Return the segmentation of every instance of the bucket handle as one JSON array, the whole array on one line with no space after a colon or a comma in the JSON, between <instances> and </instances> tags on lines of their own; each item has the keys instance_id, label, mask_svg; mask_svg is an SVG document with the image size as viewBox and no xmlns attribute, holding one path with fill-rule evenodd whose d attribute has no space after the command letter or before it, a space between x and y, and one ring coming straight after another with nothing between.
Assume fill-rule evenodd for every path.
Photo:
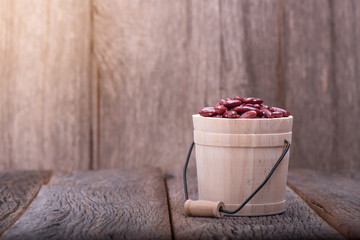
<instances>
[{"instance_id":1,"label":"bucket handle","mask_svg":"<svg viewBox=\"0 0 360 240\"><path fill-rule=\"evenodd\" d=\"M265 179L249 197L236 209L232 211L226 210L221 206L218 210L219 212L229 214L234 214L238 212L255 196L268 181L282 160L288 151L291 145L289 141L285 139L284 142L286 146L283 152L280 157L271 170ZM187 157L183 171L183 179L185 195L185 200L189 200L188 194L187 183L186 174L189 161L193 148L195 144L196 143L192 142Z\"/></svg>"}]
</instances>

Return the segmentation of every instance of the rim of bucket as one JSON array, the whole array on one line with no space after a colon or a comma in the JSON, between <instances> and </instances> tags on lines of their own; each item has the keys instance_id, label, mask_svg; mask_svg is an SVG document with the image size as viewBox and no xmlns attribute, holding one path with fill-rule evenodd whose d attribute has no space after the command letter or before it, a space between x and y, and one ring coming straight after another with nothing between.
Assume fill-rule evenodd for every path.
<instances>
[{"instance_id":1,"label":"rim of bucket","mask_svg":"<svg viewBox=\"0 0 360 240\"><path fill-rule=\"evenodd\" d=\"M262 134L285 133L292 132L293 116L291 115L287 117L267 119L265 118L253 118L249 119L241 118L232 119L220 118L204 117L198 114L192 115L194 127L194 131L195 130L207 132L225 134Z\"/></svg>"}]
</instances>

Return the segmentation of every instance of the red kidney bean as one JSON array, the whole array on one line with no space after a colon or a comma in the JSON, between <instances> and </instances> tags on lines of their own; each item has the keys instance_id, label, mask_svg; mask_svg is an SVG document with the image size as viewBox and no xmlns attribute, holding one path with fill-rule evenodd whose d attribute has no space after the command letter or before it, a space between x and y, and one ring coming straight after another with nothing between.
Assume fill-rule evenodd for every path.
<instances>
[{"instance_id":1,"label":"red kidney bean","mask_svg":"<svg viewBox=\"0 0 360 240\"><path fill-rule=\"evenodd\" d=\"M215 108L217 106L222 105L218 102L217 102L214 107Z\"/></svg>"},{"instance_id":2,"label":"red kidney bean","mask_svg":"<svg viewBox=\"0 0 360 240\"><path fill-rule=\"evenodd\" d=\"M260 116L260 110L256 108L250 106L244 105L236 107L235 107L230 110L238 111L236 112L241 113L243 113L249 111L256 111L258 115L259 114Z\"/></svg>"},{"instance_id":3,"label":"red kidney bean","mask_svg":"<svg viewBox=\"0 0 360 240\"><path fill-rule=\"evenodd\" d=\"M253 104L248 103L244 105L247 106L253 107L255 105Z\"/></svg>"},{"instance_id":4,"label":"red kidney bean","mask_svg":"<svg viewBox=\"0 0 360 240\"><path fill-rule=\"evenodd\" d=\"M260 107L260 109L269 109L269 106L267 105L261 104Z\"/></svg>"},{"instance_id":5,"label":"red kidney bean","mask_svg":"<svg viewBox=\"0 0 360 240\"><path fill-rule=\"evenodd\" d=\"M259 98L251 97L247 97L249 98L244 98L243 102L246 104L246 103L257 104L262 104L263 102L263 100Z\"/></svg>"},{"instance_id":6,"label":"red kidney bean","mask_svg":"<svg viewBox=\"0 0 360 240\"><path fill-rule=\"evenodd\" d=\"M276 107L270 107L269 110L273 112L277 111Z\"/></svg>"},{"instance_id":7,"label":"red kidney bean","mask_svg":"<svg viewBox=\"0 0 360 240\"><path fill-rule=\"evenodd\" d=\"M238 113L242 113L252 110L254 110L254 108L249 106L244 105L240 105L242 106L238 106L231 109L238 112Z\"/></svg>"},{"instance_id":8,"label":"red kidney bean","mask_svg":"<svg viewBox=\"0 0 360 240\"><path fill-rule=\"evenodd\" d=\"M291 115L292 114L288 111L286 109L284 113L283 111L283 117L287 117Z\"/></svg>"},{"instance_id":9,"label":"red kidney bean","mask_svg":"<svg viewBox=\"0 0 360 240\"><path fill-rule=\"evenodd\" d=\"M283 112L277 111L273 111L275 112L272 112L273 117L275 118L279 118L283 117Z\"/></svg>"},{"instance_id":10,"label":"red kidney bean","mask_svg":"<svg viewBox=\"0 0 360 240\"><path fill-rule=\"evenodd\" d=\"M230 110L236 111L237 113L241 113L241 107L243 106L238 106L234 107Z\"/></svg>"},{"instance_id":11,"label":"red kidney bean","mask_svg":"<svg viewBox=\"0 0 360 240\"><path fill-rule=\"evenodd\" d=\"M275 112L281 112L283 113L283 117L287 117L290 116L290 112L284 109L277 107L272 107L271 106L270 111Z\"/></svg>"},{"instance_id":12,"label":"red kidney bean","mask_svg":"<svg viewBox=\"0 0 360 240\"><path fill-rule=\"evenodd\" d=\"M224 118L237 118L238 115L236 111L235 111L229 110L231 111L226 111L223 115Z\"/></svg>"},{"instance_id":13,"label":"red kidney bean","mask_svg":"<svg viewBox=\"0 0 360 240\"><path fill-rule=\"evenodd\" d=\"M263 116L265 116L267 118L273 118L274 117L272 112L268 109L262 108L264 109L259 110L262 112Z\"/></svg>"},{"instance_id":14,"label":"red kidney bean","mask_svg":"<svg viewBox=\"0 0 360 240\"><path fill-rule=\"evenodd\" d=\"M261 105L259 104L253 104L253 107L260 109Z\"/></svg>"},{"instance_id":15,"label":"red kidney bean","mask_svg":"<svg viewBox=\"0 0 360 240\"><path fill-rule=\"evenodd\" d=\"M229 110L228 108L223 105L217 105L219 106L215 106L214 108L217 114L221 115L225 112Z\"/></svg>"},{"instance_id":16,"label":"red kidney bean","mask_svg":"<svg viewBox=\"0 0 360 240\"><path fill-rule=\"evenodd\" d=\"M217 115L216 111L215 111L214 107L204 107L200 109L198 113L202 116L207 117L211 117Z\"/></svg>"},{"instance_id":17,"label":"red kidney bean","mask_svg":"<svg viewBox=\"0 0 360 240\"><path fill-rule=\"evenodd\" d=\"M227 102L225 101L234 100L230 98L226 98L224 99L220 99L219 103L220 105L224 105L224 104Z\"/></svg>"},{"instance_id":18,"label":"red kidney bean","mask_svg":"<svg viewBox=\"0 0 360 240\"><path fill-rule=\"evenodd\" d=\"M243 103L242 102L241 100L233 100L229 99L231 100L225 100L224 104L221 105L223 105L229 109L233 108L234 107L239 106Z\"/></svg>"},{"instance_id":19,"label":"red kidney bean","mask_svg":"<svg viewBox=\"0 0 360 240\"><path fill-rule=\"evenodd\" d=\"M243 97L237 96L235 96L234 99L237 100L241 100L243 103Z\"/></svg>"},{"instance_id":20,"label":"red kidney bean","mask_svg":"<svg viewBox=\"0 0 360 240\"><path fill-rule=\"evenodd\" d=\"M256 118L257 116L257 112L252 110L250 111L248 111L244 113L239 117L241 118Z\"/></svg>"},{"instance_id":21,"label":"red kidney bean","mask_svg":"<svg viewBox=\"0 0 360 240\"><path fill-rule=\"evenodd\" d=\"M213 118L223 118L223 116L221 115L217 115L213 116Z\"/></svg>"}]
</instances>

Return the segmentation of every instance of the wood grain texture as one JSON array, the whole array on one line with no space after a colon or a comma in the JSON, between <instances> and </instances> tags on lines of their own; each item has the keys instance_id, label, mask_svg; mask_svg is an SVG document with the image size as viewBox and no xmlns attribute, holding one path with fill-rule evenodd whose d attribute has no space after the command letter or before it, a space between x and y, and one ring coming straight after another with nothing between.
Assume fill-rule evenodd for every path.
<instances>
[{"instance_id":1,"label":"wood grain texture","mask_svg":"<svg viewBox=\"0 0 360 240\"><path fill-rule=\"evenodd\" d=\"M193 141L191 115L197 112L200 107L215 104L219 98L238 95L260 95L271 104L275 104L278 92L267 89L277 81L276 71L278 40L276 1L183 1L171 2L163 0L159 1L132 1L94 0L94 49L99 87L99 127L98 150L99 168L145 166L150 165L159 166L166 170L180 169L189 144Z\"/></svg>"},{"instance_id":2,"label":"wood grain texture","mask_svg":"<svg viewBox=\"0 0 360 240\"><path fill-rule=\"evenodd\" d=\"M185 217L184 210L184 195L183 191L182 178L177 177L167 179L167 184L168 188L174 238L177 239L268 239L344 239L341 235L331 227L324 221L295 194L291 189L287 188L286 193L286 197L287 203L285 213L277 215L262 217L224 217L223 219L207 218ZM188 174L188 181L189 195L191 199L197 199L195 174Z\"/></svg>"},{"instance_id":3,"label":"wood grain texture","mask_svg":"<svg viewBox=\"0 0 360 240\"><path fill-rule=\"evenodd\" d=\"M305 200L321 217L346 237L350 239L360 239L360 225L359 221L360 217L360 172L355 172L351 174L346 174L315 171L307 169L298 169L289 172L288 182L289 186Z\"/></svg>"},{"instance_id":4,"label":"wood grain texture","mask_svg":"<svg viewBox=\"0 0 360 240\"><path fill-rule=\"evenodd\" d=\"M47 183L50 177L51 173L47 171L0 171L0 235L16 221L26 209L34 198L40 189L42 185Z\"/></svg>"},{"instance_id":5,"label":"wood grain texture","mask_svg":"<svg viewBox=\"0 0 360 240\"><path fill-rule=\"evenodd\" d=\"M360 117L360 107L356 105L360 102L360 27L360 2L355 0L348 0L346 1L337 1L329 2L332 13L333 38L332 47L333 68L335 95L333 95L333 100L337 107L335 118L332 122L335 126L335 137L332 139L334 148L335 148L331 167L326 169L337 170L342 169L352 171L356 170L360 171L359 151L360 147L360 133L354 129L360 129L360 121L356 120ZM345 118L345 121L340 120Z\"/></svg>"},{"instance_id":6,"label":"wood grain texture","mask_svg":"<svg viewBox=\"0 0 360 240\"><path fill-rule=\"evenodd\" d=\"M22 217L8 230L3 234L3 239L171 239L171 233L165 186L163 176L159 169L150 169L137 171L121 170L81 171L58 175L52 178L48 185L44 186Z\"/></svg>"},{"instance_id":7,"label":"wood grain texture","mask_svg":"<svg viewBox=\"0 0 360 240\"><path fill-rule=\"evenodd\" d=\"M288 108L294 114L294 138L290 168L306 166L319 169L358 169L360 162L356 160L360 142L360 135L352 129L359 129L360 110L357 105L359 88L359 28L356 24L359 17L360 7L358 1L331 1L327 0L302 2L294 1L187 1L172 3L165 1L98 1L94 0L94 56L96 64L95 75L99 84L99 134L94 143L97 154L97 168L146 166L154 165L170 171L181 168L180 156L186 156L187 145L193 140L191 117L200 107L213 104L221 97L237 95L258 96L264 98L267 104Z\"/></svg>"},{"instance_id":8,"label":"wood grain texture","mask_svg":"<svg viewBox=\"0 0 360 240\"><path fill-rule=\"evenodd\" d=\"M16 168L21 169L55 169L60 170L83 169L89 168L90 162L90 127L89 94L90 18L90 1L62 1L58 0L52 1L40 0L24 1L0 0L0 131L0 169Z\"/></svg>"},{"instance_id":9,"label":"wood grain texture","mask_svg":"<svg viewBox=\"0 0 360 240\"><path fill-rule=\"evenodd\" d=\"M277 92L276 87L279 77L277 67L279 64L278 53L281 49L279 46L280 41L279 34L280 29L277 20L278 7L276 1L239 1L234 0L230 1L219 1L220 14L219 18L220 24L220 37L221 55L219 85L221 92L220 96L225 97L231 97L236 95L251 96L260 96L265 100L266 104L273 105L277 104L278 95L283 93ZM199 34L203 34L201 29L198 29ZM198 1L191 1L196 5ZM212 27L205 22L205 26ZM212 86L215 82L209 82ZM199 75L205 74L200 72ZM207 0L205 4L209 4Z\"/></svg>"},{"instance_id":10,"label":"wood grain texture","mask_svg":"<svg viewBox=\"0 0 360 240\"><path fill-rule=\"evenodd\" d=\"M356 103L360 101L358 94L360 85L359 78L359 46L360 39L358 22L360 21L360 5L358 1L310 1L278 1L282 4L283 14L282 24L283 28L283 49L282 53L283 63L283 72L286 85L283 91L285 95L284 101L286 106L291 112L295 119L294 123L292 157L290 164L291 168L304 167L333 170L340 169L349 170L360 167L357 155L360 147L360 135L354 129L359 128L360 110Z\"/></svg>"},{"instance_id":11,"label":"wood grain texture","mask_svg":"<svg viewBox=\"0 0 360 240\"><path fill-rule=\"evenodd\" d=\"M326 0L300 2L283 0L245 1L190 0L173 3L165 0L140 0L48 1L0 0L0 147L0 168L74 169L152 166L159 166L167 171L181 168L182 157L186 155L188 145L193 138L191 117L200 107L214 104L219 98L237 95L262 97L267 104L288 108L294 116L294 137L290 168L307 167L322 169L360 169L360 163L357 158L360 141L360 134L352 130L359 128L360 110L358 106L360 86L359 78L360 38L360 2L355 0L334 1Z\"/></svg>"},{"instance_id":12,"label":"wood grain texture","mask_svg":"<svg viewBox=\"0 0 360 240\"><path fill-rule=\"evenodd\" d=\"M333 109L337 109L333 105L335 100L333 95L336 90L332 88L331 84L334 80L332 61L332 49L331 22L332 18L329 7L329 1L325 0L323 1L307 1L306 4L295 1L280 1L283 5L284 17L283 22L284 28L284 53L282 57L284 58L284 77L288 83L288 87L284 90L286 106L291 112L294 117L294 122L292 156L290 163L290 167L309 166L316 168L329 168L335 164L332 151L335 147L332 141L335 137L335 125L332 123L337 119Z\"/></svg>"}]
</instances>

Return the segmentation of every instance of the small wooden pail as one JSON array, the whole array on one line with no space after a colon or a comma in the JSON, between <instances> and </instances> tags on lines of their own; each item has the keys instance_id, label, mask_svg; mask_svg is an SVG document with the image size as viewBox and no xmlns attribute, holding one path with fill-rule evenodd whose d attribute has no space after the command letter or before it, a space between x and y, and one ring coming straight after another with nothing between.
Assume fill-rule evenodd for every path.
<instances>
[{"instance_id":1,"label":"small wooden pail","mask_svg":"<svg viewBox=\"0 0 360 240\"><path fill-rule=\"evenodd\" d=\"M291 142L292 132L293 117L266 119L232 119L204 117L198 115L193 115L194 131L194 140L196 148L196 158L199 198L199 200L220 201L224 202L226 210L235 210L264 180L284 150L284 140ZM284 212L285 208L285 194L289 156L289 152L284 158L273 174L270 179L258 193L246 204L242 210L231 216L255 216L276 214Z\"/></svg>"}]
</instances>

